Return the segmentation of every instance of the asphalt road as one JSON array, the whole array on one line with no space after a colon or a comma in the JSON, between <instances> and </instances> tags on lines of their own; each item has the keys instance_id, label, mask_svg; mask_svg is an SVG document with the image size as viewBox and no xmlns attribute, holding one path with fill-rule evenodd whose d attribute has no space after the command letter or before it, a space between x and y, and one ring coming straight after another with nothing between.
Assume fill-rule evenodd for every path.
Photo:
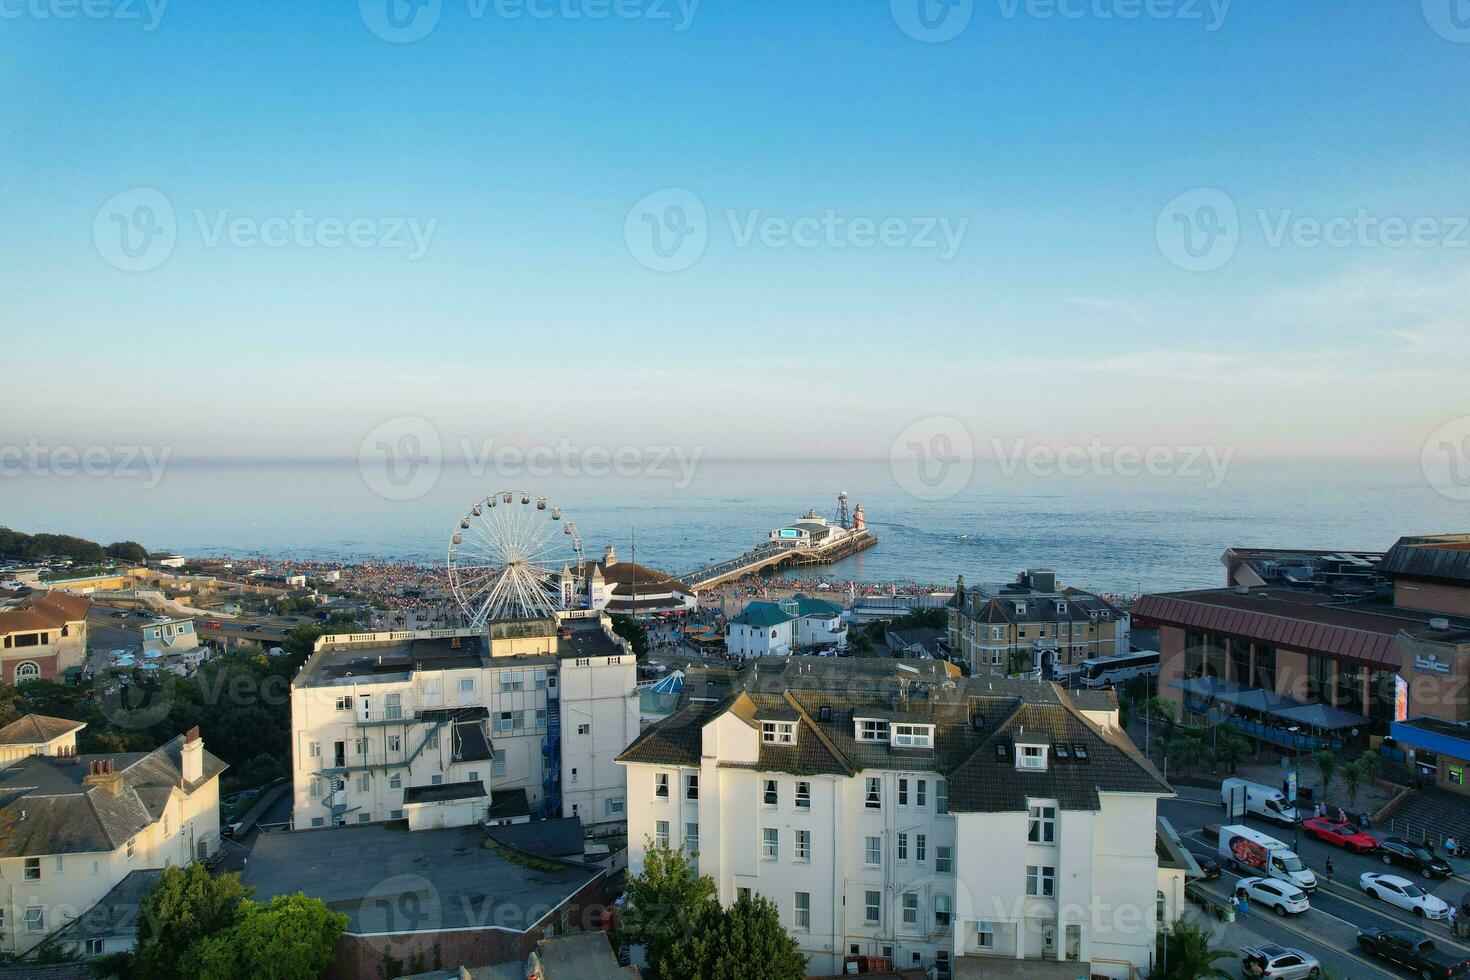
<instances>
[{"instance_id":1,"label":"asphalt road","mask_svg":"<svg viewBox=\"0 0 1470 980\"><path fill-rule=\"evenodd\" d=\"M1470 959L1470 944L1454 939L1444 921L1423 921L1398 908L1369 898L1358 886L1359 875L1367 870L1395 874L1409 879L1449 903L1458 900L1470 887L1470 881L1459 875L1440 881L1429 881L1402 868L1389 868L1372 855L1355 855L1316 840L1298 836L1297 853L1319 876L1319 888L1310 898L1311 909L1301 915L1281 917L1254 904L1240 925L1276 942L1308 952L1343 978L1393 978L1414 976L1382 961L1364 956L1357 948L1356 934L1362 927L1405 928L1429 936L1440 948L1463 953ZM1217 841L1202 832L1203 825L1221 823L1223 813L1216 797L1206 791L1181 787L1181 799L1161 801L1160 809L1192 852L1215 858ZM1292 829L1249 818L1245 824L1292 845ZM1219 881L1206 883L1207 890L1223 898L1230 894L1239 875L1224 869ZM1327 881L1323 869L1329 856L1334 860L1335 880ZM1461 875L1465 874L1466 862L1453 861Z\"/></svg>"}]
</instances>

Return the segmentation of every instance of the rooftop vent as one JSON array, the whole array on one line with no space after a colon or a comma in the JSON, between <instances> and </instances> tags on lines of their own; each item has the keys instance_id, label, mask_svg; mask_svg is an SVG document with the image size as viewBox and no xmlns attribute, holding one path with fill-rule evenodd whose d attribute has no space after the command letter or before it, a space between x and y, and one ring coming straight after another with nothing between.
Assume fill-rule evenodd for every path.
<instances>
[{"instance_id":1,"label":"rooftop vent","mask_svg":"<svg viewBox=\"0 0 1470 980\"><path fill-rule=\"evenodd\" d=\"M977 731L982 731L985 727L985 720L982 714L977 713L971 715L970 722L972 730Z\"/></svg>"},{"instance_id":2,"label":"rooftop vent","mask_svg":"<svg viewBox=\"0 0 1470 980\"><path fill-rule=\"evenodd\" d=\"M1086 763L1089 759L1088 747L1082 743L1073 743L1072 748L1072 753L1075 760L1080 763Z\"/></svg>"},{"instance_id":3,"label":"rooftop vent","mask_svg":"<svg viewBox=\"0 0 1470 980\"><path fill-rule=\"evenodd\" d=\"M996 742L995 749L996 760L1000 762L1007 762L1011 761L1011 744L1007 741Z\"/></svg>"},{"instance_id":4,"label":"rooftop vent","mask_svg":"<svg viewBox=\"0 0 1470 980\"><path fill-rule=\"evenodd\" d=\"M1054 757L1059 761L1067 761L1070 757L1068 746L1064 744L1059 744L1054 747Z\"/></svg>"},{"instance_id":5,"label":"rooftop vent","mask_svg":"<svg viewBox=\"0 0 1470 980\"><path fill-rule=\"evenodd\" d=\"M821 722L830 722L832 719L832 711L830 705L821 705L818 709L818 717Z\"/></svg>"}]
</instances>

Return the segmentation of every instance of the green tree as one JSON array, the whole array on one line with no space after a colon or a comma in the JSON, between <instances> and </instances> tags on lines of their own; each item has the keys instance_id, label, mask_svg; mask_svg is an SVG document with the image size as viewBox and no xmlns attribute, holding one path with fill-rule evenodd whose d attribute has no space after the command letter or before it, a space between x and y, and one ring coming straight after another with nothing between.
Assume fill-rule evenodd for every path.
<instances>
[{"instance_id":1,"label":"green tree","mask_svg":"<svg viewBox=\"0 0 1470 980\"><path fill-rule=\"evenodd\" d=\"M1222 729L1216 736L1215 754L1218 761L1228 766L1231 774L1236 774L1238 764L1251 755L1251 747L1249 741L1237 732L1227 729Z\"/></svg>"},{"instance_id":2,"label":"green tree","mask_svg":"<svg viewBox=\"0 0 1470 980\"><path fill-rule=\"evenodd\" d=\"M251 892L241 885L237 873L213 877L201 863L193 863L184 868L167 868L145 900L139 920L135 953L136 975L165 980L185 980L193 975L181 969L184 955L195 944L230 927L235 921L238 908Z\"/></svg>"},{"instance_id":3,"label":"green tree","mask_svg":"<svg viewBox=\"0 0 1470 980\"><path fill-rule=\"evenodd\" d=\"M1355 761L1365 780L1370 781L1380 775L1383 765L1383 759L1380 753L1371 749L1366 749L1360 753Z\"/></svg>"},{"instance_id":4,"label":"green tree","mask_svg":"<svg viewBox=\"0 0 1470 980\"><path fill-rule=\"evenodd\" d=\"M656 844L646 838L643 872L628 882L626 908L618 918L616 941L645 946L649 980L674 980L685 975L671 968L671 957L678 944L694 933L710 905L716 905L716 885L710 877L698 875L683 848L673 850L665 843Z\"/></svg>"},{"instance_id":5,"label":"green tree","mask_svg":"<svg viewBox=\"0 0 1470 980\"><path fill-rule=\"evenodd\" d=\"M905 630L920 628L928 628L942 631L948 629L948 614L946 609L941 607L931 607L927 608L912 608L892 621L890 629Z\"/></svg>"},{"instance_id":6,"label":"green tree","mask_svg":"<svg viewBox=\"0 0 1470 980\"><path fill-rule=\"evenodd\" d=\"M649 649L647 630L644 625L631 616L616 614L611 617L613 631L619 636L628 641L637 659L641 661L647 656Z\"/></svg>"},{"instance_id":7,"label":"green tree","mask_svg":"<svg viewBox=\"0 0 1470 980\"><path fill-rule=\"evenodd\" d=\"M1363 778L1363 771L1359 760L1354 760L1343 767L1342 778L1348 797L1349 803L1355 807Z\"/></svg>"},{"instance_id":8,"label":"green tree","mask_svg":"<svg viewBox=\"0 0 1470 980\"><path fill-rule=\"evenodd\" d=\"M1335 753L1324 748L1315 753L1312 758L1319 776L1318 794L1321 799L1325 799L1338 770L1338 761Z\"/></svg>"},{"instance_id":9,"label":"green tree","mask_svg":"<svg viewBox=\"0 0 1470 980\"><path fill-rule=\"evenodd\" d=\"M767 898L758 895L754 897L741 897L727 910L712 900L703 906L691 932L670 951L666 975L697 980L802 980L806 975L807 960L783 925L777 907Z\"/></svg>"},{"instance_id":10,"label":"green tree","mask_svg":"<svg viewBox=\"0 0 1470 980\"><path fill-rule=\"evenodd\" d=\"M337 941L350 920L347 915L331 911L321 900L300 894L276 896L268 905L246 900L240 903L234 925L195 944L183 957L187 976L208 980L316 980L334 960Z\"/></svg>"},{"instance_id":11,"label":"green tree","mask_svg":"<svg viewBox=\"0 0 1470 980\"><path fill-rule=\"evenodd\" d=\"M1181 919L1176 921L1170 929L1160 934L1159 963L1150 974L1151 980L1203 980L1207 978L1231 978L1233 974L1216 965L1222 961L1233 959L1236 954L1233 950L1215 948L1210 945L1211 936L1203 930Z\"/></svg>"},{"instance_id":12,"label":"green tree","mask_svg":"<svg viewBox=\"0 0 1470 980\"><path fill-rule=\"evenodd\" d=\"M149 554L146 548L134 541L124 541L110 543L105 549L108 556L120 560L139 564L146 563Z\"/></svg>"}]
</instances>

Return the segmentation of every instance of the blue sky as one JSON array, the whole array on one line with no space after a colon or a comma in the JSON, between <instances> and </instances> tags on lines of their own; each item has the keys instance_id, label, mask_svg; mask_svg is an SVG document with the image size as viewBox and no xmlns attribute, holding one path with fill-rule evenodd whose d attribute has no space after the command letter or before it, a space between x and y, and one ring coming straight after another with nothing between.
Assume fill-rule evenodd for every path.
<instances>
[{"instance_id":1,"label":"blue sky","mask_svg":"<svg viewBox=\"0 0 1470 980\"><path fill-rule=\"evenodd\" d=\"M177 456L355 456L364 433L393 415L422 415L443 433L519 443L680 443L717 455L885 455L896 433L924 416L956 416L975 433L1048 443L1225 444L1248 456L1416 456L1430 430L1464 413L1470 335L1470 128L1462 123L1470 46L1427 4L1164 3L1131 21L1116 16L1131 0L1087 0L1064 18L1039 1L978 0L957 37L927 44L901 29L906 1L778 4L624 0L627 17L588 20L599 0L558 0L534 18L443 0L433 30L413 43L390 43L369 29L375 4L167 3L156 20L141 0L91 0L106 17L58 19L68 0L0 1L0 291L8 379L0 394L7 438L47 443L168 445ZM626 231L645 196L668 187L692 196L705 211L701 251L688 267L656 272ZM1182 268L1167 236L1171 201L1212 188L1237 210L1228 258L1203 272ZM134 215L141 188L172 208L174 242L156 268L127 272L106 241L111 214ZM255 245L248 234L299 214L303 223L366 221L362 246ZM893 221L895 244L861 248L850 229L805 248L784 243L780 229L831 213L840 223ZM1388 247L1378 233L1385 219L1422 223L1421 243ZM1361 217L1341 247L1315 243L1311 223ZM1206 221L1216 197L1185 197L1185 222ZM944 226L959 233L952 254L919 244ZM211 236L237 219L247 237ZM772 221L772 239L741 233Z\"/></svg>"}]
</instances>

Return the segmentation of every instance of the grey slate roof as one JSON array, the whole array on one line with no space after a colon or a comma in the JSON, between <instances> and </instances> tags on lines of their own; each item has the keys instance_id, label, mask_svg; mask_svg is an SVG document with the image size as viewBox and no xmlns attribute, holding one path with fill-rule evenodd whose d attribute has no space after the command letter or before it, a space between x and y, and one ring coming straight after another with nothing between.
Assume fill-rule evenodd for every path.
<instances>
[{"instance_id":1,"label":"grey slate roof","mask_svg":"<svg viewBox=\"0 0 1470 980\"><path fill-rule=\"evenodd\" d=\"M27 714L0 729L0 745L13 745L42 744L66 734L86 727L86 723L37 714Z\"/></svg>"},{"instance_id":2,"label":"grey slate roof","mask_svg":"<svg viewBox=\"0 0 1470 980\"><path fill-rule=\"evenodd\" d=\"M0 857L38 856L114 850L158 819L174 787L191 793L227 768L223 762L204 749L202 779L190 786L183 783L179 758L185 736L179 736L152 752L68 757L32 756L0 771ZM91 761L112 761L120 778L118 794L84 781Z\"/></svg>"},{"instance_id":3,"label":"grey slate roof","mask_svg":"<svg viewBox=\"0 0 1470 980\"><path fill-rule=\"evenodd\" d=\"M98 903L60 931L56 937L62 943L79 943L92 938L135 938L142 911L143 902L163 875L163 869L141 869L132 871L114 886Z\"/></svg>"},{"instance_id":4,"label":"grey slate roof","mask_svg":"<svg viewBox=\"0 0 1470 980\"><path fill-rule=\"evenodd\" d=\"M579 817L569 817L486 828L486 834L493 840L520 851L543 857L580 859L584 851L584 831Z\"/></svg>"},{"instance_id":5,"label":"grey slate roof","mask_svg":"<svg viewBox=\"0 0 1470 980\"><path fill-rule=\"evenodd\" d=\"M992 811L1025 809L1027 797L1057 798L1065 809L1097 809L1099 792L1173 793L1125 734L1116 729L1103 730L1086 718L1072 696L1055 685L1034 681L958 677L942 661L793 657L763 658L738 676L731 694L717 704L684 704L670 717L646 730L618 759L625 762L686 766L700 766L702 725L728 711L756 730L764 720L797 721L797 738L794 747L761 742L755 764L721 763L723 767L806 775L851 775L870 769L936 772L948 777L952 811ZM863 718L935 726L935 745L924 750L856 739L856 720ZM1016 771L1011 745L1024 731L1024 741L1067 746L1067 759L1054 758L1045 771ZM1083 701L1088 711L1116 708L1116 699L1089 693ZM1004 765L997 761L996 742L1007 746ZM1076 761L1075 745L1083 747L1087 761Z\"/></svg>"},{"instance_id":6,"label":"grey slate roof","mask_svg":"<svg viewBox=\"0 0 1470 980\"><path fill-rule=\"evenodd\" d=\"M412 786L407 787L404 791L403 803L407 805L439 803L482 798L488 796L482 780Z\"/></svg>"}]
</instances>

